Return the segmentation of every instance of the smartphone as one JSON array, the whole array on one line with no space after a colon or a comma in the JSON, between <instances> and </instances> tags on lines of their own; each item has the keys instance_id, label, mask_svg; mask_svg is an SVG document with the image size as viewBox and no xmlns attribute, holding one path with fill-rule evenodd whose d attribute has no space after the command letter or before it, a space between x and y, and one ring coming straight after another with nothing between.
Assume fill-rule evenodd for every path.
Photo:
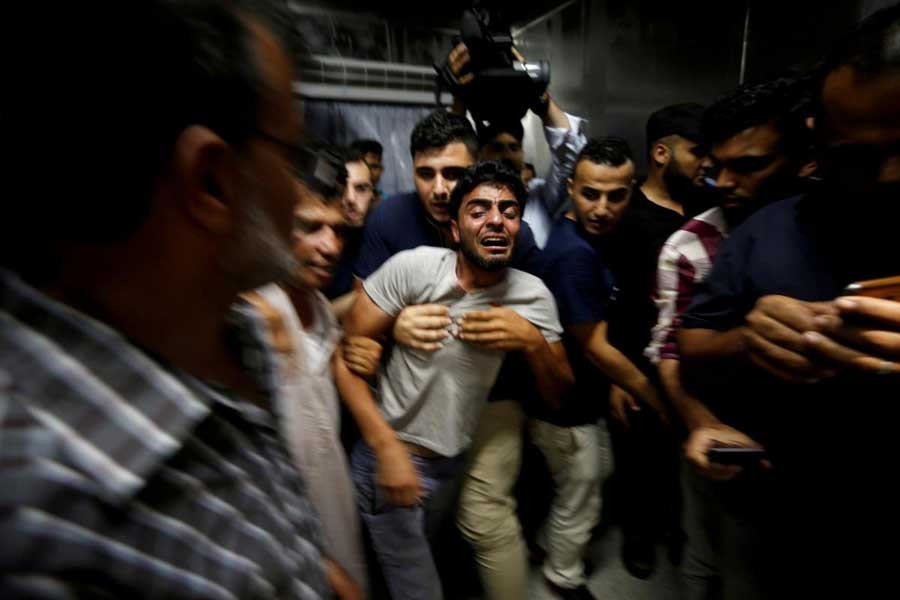
<instances>
[{"instance_id":1,"label":"smartphone","mask_svg":"<svg viewBox=\"0 0 900 600\"><path fill-rule=\"evenodd\" d=\"M767 456L766 451L761 448L737 447L712 447L707 452L707 456L710 461L723 465L733 465L746 467L756 465Z\"/></svg>"},{"instance_id":2,"label":"smartphone","mask_svg":"<svg viewBox=\"0 0 900 600\"><path fill-rule=\"evenodd\" d=\"M900 276L889 277L862 281L851 283L844 288L842 295L848 295L863 296L886 299L900 302Z\"/></svg>"}]
</instances>

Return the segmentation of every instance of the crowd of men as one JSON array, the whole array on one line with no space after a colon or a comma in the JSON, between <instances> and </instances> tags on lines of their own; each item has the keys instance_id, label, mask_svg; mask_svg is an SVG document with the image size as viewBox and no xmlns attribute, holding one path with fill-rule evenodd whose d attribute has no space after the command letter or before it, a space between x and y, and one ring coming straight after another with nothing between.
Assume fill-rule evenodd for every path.
<instances>
[{"instance_id":1,"label":"crowd of men","mask_svg":"<svg viewBox=\"0 0 900 600\"><path fill-rule=\"evenodd\" d=\"M417 122L410 139L413 192L382 197L382 147L372 139L341 148L309 142L295 104L291 21L274 2L143 1L105 5L62 36L53 69L77 68L81 84L56 90L52 112L33 101L41 89L18 82L3 122L14 154L4 165L9 183L27 189L3 224L0 292L0 595L4 598L305 598L439 600L450 587L446 573L466 574L466 563L439 550L438 532L455 525L488 600L527 599L532 564L554 597L590 599L588 549L607 500L623 533L621 560L635 578L651 577L660 545L680 568L681 593L687 600L888 595L899 499L892 483L900 385L900 294L852 295L853 283L900 275L892 240L900 219L900 4L878 11L838 42L815 70L738 86L706 106L684 103L658 108L646 121L648 173L638 180L633 150L619 137L586 137L584 119L566 113L547 92L528 103L541 121L552 161L544 178L524 158L521 120L471 124L460 101ZM555 488L538 532L523 526L517 506L540 470ZM460 44L447 60L464 81L469 51ZM46 144L55 138L66 151L47 175ZM525 441L536 447L543 461L523 460Z\"/></svg>"}]
</instances>

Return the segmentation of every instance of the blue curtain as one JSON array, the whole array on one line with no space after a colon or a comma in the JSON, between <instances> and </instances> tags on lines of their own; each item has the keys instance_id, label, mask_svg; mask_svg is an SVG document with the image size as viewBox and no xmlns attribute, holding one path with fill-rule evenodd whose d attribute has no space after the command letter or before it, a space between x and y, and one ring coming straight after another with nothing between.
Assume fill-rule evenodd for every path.
<instances>
[{"instance_id":1,"label":"blue curtain","mask_svg":"<svg viewBox=\"0 0 900 600\"><path fill-rule=\"evenodd\" d=\"M307 99L303 102L307 129L313 134L330 143L341 145L346 145L358 138L368 138L378 140L384 147L384 172L379 186L386 196L413 190L412 168L409 146L409 137L415 123L432 111L433 107L394 105Z\"/></svg>"}]
</instances>

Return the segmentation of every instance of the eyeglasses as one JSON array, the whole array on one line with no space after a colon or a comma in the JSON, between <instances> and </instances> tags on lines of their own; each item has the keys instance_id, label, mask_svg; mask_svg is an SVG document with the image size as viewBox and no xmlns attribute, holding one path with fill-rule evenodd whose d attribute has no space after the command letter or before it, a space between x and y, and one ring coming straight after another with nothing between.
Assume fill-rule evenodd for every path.
<instances>
[{"instance_id":1,"label":"eyeglasses","mask_svg":"<svg viewBox=\"0 0 900 600\"><path fill-rule=\"evenodd\" d=\"M256 130L255 134L259 137L280 147L286 154L294 175L300 180L315 191L326 197L332 197L339 194L346 183L347 173L342 160L336 153L324 148L315 149L311 143L297 143L286 141L263 130Z\"/></svg>"}]
</instances>

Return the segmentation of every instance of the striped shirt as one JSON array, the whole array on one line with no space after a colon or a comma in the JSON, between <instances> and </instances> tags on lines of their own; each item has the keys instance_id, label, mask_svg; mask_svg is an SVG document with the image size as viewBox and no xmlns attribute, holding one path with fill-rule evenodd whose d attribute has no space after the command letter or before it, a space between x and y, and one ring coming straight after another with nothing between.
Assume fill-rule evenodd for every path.
<instances>
[{"instance_id":1,"label":"striped shirt","mask_svg":"<svg viewBox=\"0 0 900 600\"><path fill-rule=\"evenodd\" d=\"M0 271L0 541L0 597L73 598L77 597L234 599L239 598L283 598L316 599L326 596L318 521L306 498L302 483L290 464L269 411L155 361L111 328L30 288L10 273ZM276 388L257 316L246 306L236 306L229 316L230 342L269 399Z\"/></svg>"},{"instance_id":2,"label":"striped shirt","mask_svg":"<svg viewBox=\"0 0 900 600\"><path fill-rule=\"evenodd\" d=\"M678 318L689 306L693 298L695 286L706 277L710 270L719 246L728 237L728 226L721 208L715 207L693 218L667 240L660 252L658 262L656 290L654 297L658 312L658 320L653 329L650 343L643 354L655 364L664 359L679 359L676 336Z\"/></svg>"}]
</instances>

